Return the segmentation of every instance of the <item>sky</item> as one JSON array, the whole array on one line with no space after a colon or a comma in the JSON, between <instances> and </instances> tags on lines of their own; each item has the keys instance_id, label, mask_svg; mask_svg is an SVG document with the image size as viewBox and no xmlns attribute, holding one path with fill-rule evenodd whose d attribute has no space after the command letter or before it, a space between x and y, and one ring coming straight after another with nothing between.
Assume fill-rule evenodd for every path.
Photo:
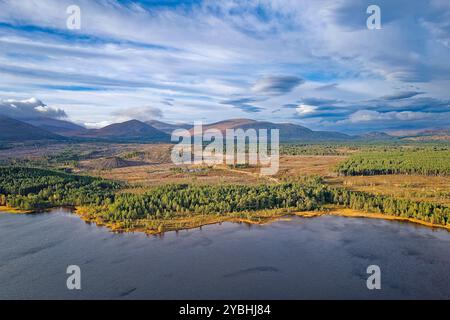
<instances>
[{"instance_id":1,"label":"sky","mask_svg":"<svg viewBox=\"0 0 450 320\"><path fill-rule=\"evenodd\" d=\"M155 119L172 123L197 121L210 122L233 118L248 118L267 121L296 123L317 130L331 130L357 134L370 131L403 132L450 127L450 1L446 0L329 0L232 0L210 1L146 0L141 1L97 0L0 0L0 114L24 118L42 115L69 120L90 127L98 127L135 118L142 121ZM368 29L366 22L371 14L366 11L371 3L380 7L381 29ZM80 8L80 29L69 29L67 8L73 4Z\"/></svg>"}]
</instances>

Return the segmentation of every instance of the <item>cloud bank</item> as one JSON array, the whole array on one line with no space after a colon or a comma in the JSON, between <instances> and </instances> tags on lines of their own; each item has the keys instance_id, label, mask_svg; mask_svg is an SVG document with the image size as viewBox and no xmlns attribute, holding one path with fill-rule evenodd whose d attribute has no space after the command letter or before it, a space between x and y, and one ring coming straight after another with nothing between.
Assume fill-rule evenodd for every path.
<instances>
[{"instance_id":1,"label":"cloud bank","mask_svg":"<svg viewBox=\"0 0 450 320\"><path fill-rule=\"evenodd\" d=\"M64 110L56 108L49 107L39 100L35 98L31 98L26 100L12 100L14 99L2 100L0 102L0 114L6 116L18 119L32 119L45 117L50 118L66 118L67 116Z\"/></svg>"}]
</instances>

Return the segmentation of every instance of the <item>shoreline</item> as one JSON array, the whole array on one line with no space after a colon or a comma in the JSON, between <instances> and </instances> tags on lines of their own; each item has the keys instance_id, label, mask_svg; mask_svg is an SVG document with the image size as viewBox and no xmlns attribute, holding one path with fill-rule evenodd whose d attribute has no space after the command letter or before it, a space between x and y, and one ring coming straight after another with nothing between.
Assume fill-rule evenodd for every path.
<instances>
[{"instance_id":1,"label":"shoreline","mask_svg":"<svg viewBox=\"0 0 450 320\"><path fill-rule=\"evenodd\" d=\"M84 221L90 223L94 223L99 226L104 226L114 232L143 232L149 235L157 235L172 231L177 231L193 229L214 224L220 224L225 222L238 223L246 223L252 225L264 225L292 217L313 218L323 216L334 216L352 218L361 218L378 219L401 222L405 222L423 226L435 229L443 229L450 232L450 225L444 226L412 218L408 218L376 213L363 212L347 208L333 208L329 210L315 211L270 212L255 212L253 219L246 218L235 216L238 214L232 214L223 216L209 215L190 216L177 218L166 220L154 220L153 223L159 224L164 227L161 229L148 229L143 226L129 227L124 227L122 222L114 222L102 221L99 217L95 217L81 208L77 207L74 212Z\"/></svg>"},{"instance_id":2,"label":"shoreline","mask_svg":"<svg viewBox=\"0 0 450 320\"><path fill-rule=\"evenodd\" d=\"M35 212L36 211L30 210L23 210L15 208L14 208L7 206L0 206L0 212L4 212L14 214L31 214Z\"/></svg>"},{"instance_id":3,"label":"shoreline","mask_svg":"<svg viewBox=\"0 0 450 320\"><path fill-rule=\"evenodd\" d=\"M352 209L346 208L337 208L330 211L316 212L307 213L301 212L296 213L296 216L311 218L318 217L324 215L336 216L352 218L360 218L379 219L393 221L410 223L425 226L431 228L435 228L444 229L450 232L450 225L446 226L432 223L413 218L408 218L390 215L379 213L375 213L363 212Z\"/></svg>"},{"instance_id":4,"label":"shoreline","mask_svg":"<svg viewBox=\"0 0 450 320\"><path fill-rule=\"evenodd\" d=\"M262 212L254 213L253 219L241 217L240 218L238 213L226 215L205 215L181 216L177 218L169 219L149 220L143 219L135 221L135 226L125 226L126 222L122 221L117 222L105 221L99 217L87 212L88 208L82 207L76 207L74 213L80 217L84 221L88 223L94 223L98 226L106 227L113 232L123 233L124 232L142 232L148 235L158 235L166 232L187 230L215 224L220 224L225 222L240 223L245 223L255 225L261 225L270 223L292 214L293 213L286 213L286 211L277 213L266 213ZM155 228L148 228L149 224Z\"/></svg>"},{"instance_id":5,"label":"shoreline","mask_svg":"<svg viewBox=\"0 0 450 320\"><path fill-rule=\"evenodd\" d=\"M107 227L110 231L119 233L130 232L142 232L148 235L159 235L166 232L188 230L214 224L220 224L225 222L238 223L244 223L252 225L263 225L286 219L293 217L312 218L323 216L334 216L352 218L361 218L378 219L411 223L431 228L445 229L450 233L450 225L447 226L435 224L417 219L401 217L377 213L364 212L342 207L334 207L327 210L315 211L289 211L277 209L265 212L251 212L231 213L227 215L204 215L180 216L176 218L153 220L142 219L134 221L132 225L127 225L127 221L112 222L103 220L92 212L93 208L79 206L70 208L78 217L87 223L93 223L100 227ZM37 212L32 210L22 210L5 206L0 206L0 212L4 212L12 214L31 214ZM241 217L244 215L248 215L248 217Z\"/></svg>"}]
</instances>

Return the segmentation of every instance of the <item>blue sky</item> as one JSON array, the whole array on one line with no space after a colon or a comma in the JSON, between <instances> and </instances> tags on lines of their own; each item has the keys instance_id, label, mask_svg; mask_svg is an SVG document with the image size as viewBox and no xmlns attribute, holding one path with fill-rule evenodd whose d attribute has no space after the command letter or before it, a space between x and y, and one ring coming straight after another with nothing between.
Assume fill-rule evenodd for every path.
<instances>
[{"instance_id":1,"label":"blue sky","mask_svg":"<svg viewBox=\"0 0 450 320\"><path fill-rule=\"evenodd\" d=\"M335 1L315 0L184 1L46 0L0 0L0 113L14 113L20 105L22 117L40 114L57 117L65 116L71 121L97 127L134 118L142 120L155 119L170 122L215 121L231 118L248 118L281 122L294 122L314 129L342 131L352 133L377 130L391 132L450 127L450 2L446 0L412 1L396 0L374 1L348 0ZM381 9L382 30L369 30L366 26L368 4L377 4ZM66 7L74 4L81 8L81 30L69 30L66 26Z\"/></svg>"}]
</instances>

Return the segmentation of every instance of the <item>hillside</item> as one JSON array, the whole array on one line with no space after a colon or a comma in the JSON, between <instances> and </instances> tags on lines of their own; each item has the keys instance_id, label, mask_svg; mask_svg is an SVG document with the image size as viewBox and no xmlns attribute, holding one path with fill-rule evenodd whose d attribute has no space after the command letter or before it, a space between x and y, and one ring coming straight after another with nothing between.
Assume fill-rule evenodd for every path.
<instances>
[{"instance_id":1,"label":"hillside","mask_svg":"<svg viewBox=\"0 0 450 320\"><path fill-rule=\"evenodd\" d=\"M159 130L168 134L171 134L174 130L179 129L184 129L188 130L192 128L192 125L183 123L177 124L171 124L156 120L149 120L151 121L146 121L146 123L155 128Z\"/></svg>"},{"instance_id":2,"label":"hillside","mask_svg":"<svg viewBox=\"0 0 450 320\"><path fill-rule=\"evenodd\" d=\"M86 131L87 129L81 126L68 121L51 118L41 117L42 118L37 118L22 120L25 122L34 126L56 134L62 135L69 136L75 135Z\"/></svg>"},{"instance_id":3,"label":"hillside","mask_svg":"<svg viewBox=\"0 0 450 320\"><path fill-rule=\"evenodd\" d=\"M11 142L35 141L42 140L63 140L64 138L60 136L43 129L33 126L27 123L0 115L0 141Z\"/></svg>"},{"instance_id":4,"label":"hillside","mask_svg":"<svg viewBox=\"0 0 450 320\"><path fill-rule=\"evenodd\" d=\"M117 123L98 129L92 129L82 133L78 137L82 137L98 139L120 141L129 141L162 142L170 140L170 136L167 134L147 124L137 120L132 120L121 123Z\"/></svg>"},{"instance_id":5,"label":"hillside","mask_svg":"<svg viewBox=\"0 0 450 320\"><path fill-rule=\"evenodd\" d=\"M416 141L450 141L450 129L440 129L436 130L430 130L422 131L414 135L404 137L403 139L407 140Z\"/></svg>"},{"instance_id":6,"label":"hillside","mask_svg":"<svg viewBox=\"0 0 450 320\"><path fill-rule=\"evenodd\" d=\"M368 140L375 140L379 141L384 140L392 140L397 138L383 132L370 132L360 136L361 139Z\"/></svg>"}]
</instances>

